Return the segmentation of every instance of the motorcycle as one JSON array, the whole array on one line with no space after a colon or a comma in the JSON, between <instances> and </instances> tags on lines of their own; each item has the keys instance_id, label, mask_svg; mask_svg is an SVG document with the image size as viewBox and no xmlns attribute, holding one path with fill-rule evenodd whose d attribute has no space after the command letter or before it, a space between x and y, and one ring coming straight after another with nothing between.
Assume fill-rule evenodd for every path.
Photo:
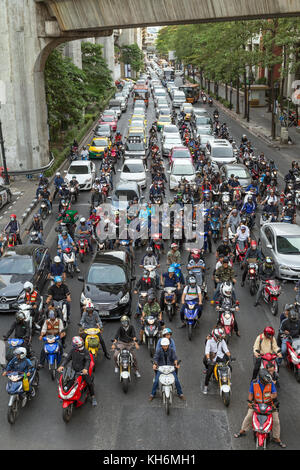
<instances>
[{"instance_id":1,"label":"motorcycle","mask_svg":"<svg viewBox=\"0 0 300 470\"><path fill-rule=\"evenodd\" d=\"M80 259L81 263L85 262L84 261L85 256L88 254L89 250L88 242L86 238L79 238L77 242L78 248L78 252Z\"/></svg>"},{"instance_id":2,"label":"motorcycle","mask_svg":"<svg viewBox=\"0 0 300 470\"><path fill-rule=\"evenodd\" d=\"M225 340L228 345L229 341L229 340L232 336L234 328L234 324L235 318L234 313L236 309L236 308L232 307L234 308L229 308L221 309L220 316L220 322L221 324L224 329L226 337Z\"/></svg>"},{"instance_id":3,"label":"motorcycle","mask_svg":"<svg viewBox=\"0 0 300 470\"><path fill-rule=\"evenodd\" d=\"M277 217L276 217L272 214L270 214L266 212L265 212L261 214L260 221L260 226L264 225L266 223L276 222L277 221Z\"/></svg>"},{"instance_id":4,"label":"motorcycle","mask_svg":"<svg viewBox=\"0 0 300 470\"><path fill-rule=\"evenodd\" d=\"M284 214L283 218L282 218L281 222L285 223L292 224L292 217Z\"/></svg>"},{"instance_id":5,"label":"motorcycle","mask_svg":"<svg viewBox=\"0 0 300 470\"><path fill-rule=\"evenodd\" d=\"M223 362L216 362L214 369L214 377L219 386L220 391L220 395L225 406L228 407L230 403L231 395L231 370L229 366L229 361L227 360Z\"/></svg>"},{"instance_id":6,"label":"motorcycle","mask_svg":"<svg viewBox=\"0 0 300 470\"><path fill-rule=\"evenodd\" d=\"M147 316L145 319L145 327L144 331L143 340L144 344L146 344L148 349L150 352L150 356L153 357L159 337L158 330L158 319L152 316Z\"/></svg>"},{"instance_id":7,"label":"motorcycle","mask_svg":"<svg viewBox=\"0 0 300 470\"><path fill-rule=\"evenodd\" d=\"M229 207L230 201L230 193L228 192L223 192L222 195L222 199L221 204L222 210L227 211Z\"/></svg>"},{"instance_id":8,"label":"motorcycle","mask_svg":"<svg viewBox=\"0 0 300 470\"><path fill-rule=\"evenodd\" d=\"M8 380L6 387L6 390L9 396L9 401L8 406L7 417L9 424L14 424L18 416L20 407L25 407L28 401L35 397L36 393L39 383L39 374L37 370L37 361L36 357L31 359L34 367L34 371L28 379L23 372L16 372L18 371L10 372L8 371L6 376Z\"/></svg>"},{"instance_id":9,"label":"motorcycle","mask_svg":"<svg viewBox=\"0 0 300 470\"><path fill-rule=\"evenodd\" d=\"M216 243L220 236L220 223L219 219L215 218L213 218L210 223L211 228L212 236L213 241Z\"/></svg>"},{"instance_id":10,"label":"motorcycle","mask_svg":"<svg viewBox=\"0 0 300 470\"><path fill-rule=\"evenodd\" d=\"M299 210L300 206L300 190L297 189L295 192L295 204Z\"/></svg>"},{"instance_id":11,"label":"motorcycle","mask_svg":"<svg viewBox=\"0 0 300 470\"><path fill-rule=\"evenodd\" d=\"M267 280L265 283L263 294L263 298L266 303L271 305L271 312L275 317L278 313L278 297L280 296L281 292L281 286L274 280Z\"/></svg>"},{"instance_id":12,"label":"motorcycle","mask_svg":"<svg viewBox=\"0 0 300 470\"><path fill-rule=\"evenodd\" d=\"M246 252L247 254L248 247L247 243L243 241L239 241L237 240L236 244L235 257L235 261L236 259L239 263L243 263L245 258Z\"/></svg>"},{"instance_id":13,"label":"motorcycle","mask_svg":"<svg viewBox=\"0 0 300 470\"><path fill-rule=\"evenodd\" d=\"M260 369L266 369L266 368L269 364L273 366L274 368L274 375L273 379L277 382L279 377L278 371L279 373L278 365L276 360L277 356L277 354L265 353L267 354L260 355L261 359L261 362Z\"/></svg>"},{"instance_id":14,"label":"motorcycle","mask_svg":"<svg viewBox=\"0 0 300 470\"><path fill-rule=\"evenodd\" d=\"M219 120L219 113L215 112L213 115L214 120L217 121Z\"/></svg>"},{"instance_id":15,"label":"motorcycle","mask_svg":"<svg viewBox=\"0 0 300 470\"><path fill-rule=\"evenodd\" d=\"M67 313L67 302L68 301L64 300L57 301L53 299L52 302L54 306L57 310L59 315L63 322L65 329L67 328L69 321L69 319Z\"/></svg>"},{"instance_id":16,"label":"motorcycle","mask_svg":"<svg viewBox=\"0 0 300 470\"><path fill-rule=\"evenodd\" d=\"M100 342L98 334L100 333L100 329L98 328L88 328L83 330L86 335L85 342L85 349L87 349L93 357L95 363L97 358L100 346ZM95 370L95 365L94 368Z\"/></svg>"},{"instance_id":17,"label":"motorcycle","mask_svg":"<svg viewBox=\"0 0 300 470\"><path fill-rule=\"evenodd\" d=\"M77 374L72 367L65 367L60 377L59 381L58 392L58 396L60 400L62 400L63 411L62 415L64 422L68 423L72 416L74 407L77 408L81 407L88 399L90 395L89 390L82 374ZM90 354L91 359L88 373L90 377L93 371L94 365L94 360L92 355Z\"/></svg>"},{"instance_id":18,"label":"motorcycle","mask_svg":"<svg viewBox=\"0 0 300 470\"><path fill-rule=\"evenodd\" d=\"M136 315L141 315L145 305L147 302L148 296L148 292L144 291L140 291L142 292L139 292L138 305L138 312L140 312Z\"/></svg>"},{"instance_id":19,"label":"motorcycle","mask_svg":"<svg viewBox=\"0 0 300 470\"><path fill-rule=\"evenodd\" d=\"M75 204L73 203L77 202L78 192L77 188L73 186L72 186L69 188L70 192L70 200L71 204Z\"/></svg>"},{"instance_id":20,"label":"motorcycle","mask_svg":"<svg viewBox=\"0 0 300 470\"><path fill-rule=\"evenodd\" d=\"M120 352L119 353L117 357L117 362L119 369L120 378L120 382L122 385L123 392L126 393L128 392L129 382L131 382L131 370L134 363L133 356L131 352L133 348L133 346L132 345L129 349L123 348L122 349L118 348L116 349Z\"/></svg>"},{"instance_id":21,"label":"motorcycle","mask_svg":"<svg viewBox=\"0 0 300 470\"><path fill-rule=\"evenodd\" d=\"M37 231L33 231L31 232L30 233L30 244L41 244L39 236L39 233Z\"/></svg>"},{"instance_id":22,"label":"motorcycle","mask_svg":"<svg viewBox=\"0 0 300 470\"><path fill-rule=\"evenodd\" d=\"M254 260L249 259L248 262L248 278L250 286L250 295L253 296L255 295L258 289L258 267L257 260L252 259Z\"/></svg>"},{"instance_id":23,"label":"motorcycle","mask_svg":"<svg viewBox=\"0 0 300 470\"><path fill-rule=\"evenodd\" d=\"M170 407L173 401L173 395L175 392L175 379L173 373L175 371L175 367L170 365L166 365L164 366L159 366L157 370L160 374L159 379L159 390L162 396L163 402L167 416L170 412ZM178 365L179 363L182 361L178 361Z\"/></svg>"},{"instance_id":24,"label":"motorcycle","mask_svg":"<svg viewBox=\"0 0 300 470\"><path fill-rule=\"evenodd\" d=\"M152 236L153 243L153 247L154 253L158 261L160 260L160 256L162 251L162 234L158 233L154 233Z\"/></svg>"},{"instance_id":25,"label":"motorcycle","mask_svg":"<svg viewBox=\"0 0 300 470\"><path fill-rule=\"evenodd\" d=\"M256 444L256 449L261 448L266 449L268 441L270 440L270 436L273 426L273 416L272 414L275 410L272 405L263 403L259 403L255 404L252 404L253 411L252 423L252 427Z\"/></svg>"},{"instance_id":26,"label":"motorcycle","mask_svg":"<svg viewBox=\"0 0 300 470\"><path fill-rule=\"evenodd\" d=\"M204 105L207 103L207 97L205 95L202 97L202 101Z\"/></svg>"},{"instance_id":27,"label":"motorcycle","mask_svg":"<svg viewBox=\"0 0 300 470\"><path fill-rule=\"evenodd\" d=\"M170 323L171 322L176 312L176 294L175 296L176 288L174 287L165 287L164 290L164 310L167 312Z\"/></svg>"},{"instance_id":28,"label":"motorcycle","mask_svg":"<svg viewBox=\"0 0 300 470\"><path fill-rule=\"evenodd\" d=\"M70 276L72 279L74 274L75 268L75 255L74 251L70 248L65 248L67 249L63 250L63 262L65 266L66 272L66 273L70 275Z\"/></svg>"},{"instance_id":29,"label":"motorcycle","mask_svg":"<svg viewBox=\"0 0 300 470\"><path fill-rule=\"evenodd\" d=\"M41 203L40 212L39 210L42 219L45 220L49 214L49 209L48 204L46 199L43 199Z\"/></svg>"},{"instance_id":30,"label":"motorcycle","mask_svg":"<svg viewBox=\"0 0 300 470\"><path fill-rule=\"evenodd\" d=\"M186 306L184 310L184 321L187 326L188 338L191 342L192 336L192 332L194 328L198 325L198 323L199 317L198 319L199 311L199 306L196 301L186 301Z\"/></svg>"},{"instance_id":31,"label":"motorcycle","mask_svg":"<svg viewBox=\"0 0 300 470\"><path fill-rule=\"evenodd\" d=\"M285 360L286 367L293 371L295 375L297 382L300 383L300 338L293 338L289 336L288 335L288 340L286 343L287 348L287 352ZM287 337L287 336L283 334L282 338Z\"/></svg>"},{"instance_id":32,"label":"motorcycle","mask_svg":"<svg viewBox=\"0 0 300 470\"><path fill-rule=\"evenodd\" d=\"M12 248L16 246L17 244L17 237L15 233L8 233L10 234L6 234L6 243L8 248Z\"/></svg>"},{"instance_id":33,"label":"motorcycle","mask_svg":"<svg viewBox=\"0 0 300 470\"><path fill-rule=\"evenodd\" d=\"M103 203L105 203L109 192L110 185L107 183L103 184L102 183L101 190Z\"/></svg>"},{"instance_id":34,"label":"motorcycle","mask_svg":"<svg viewBox=\"0 0 300 470\"><path fill-rule=\"evenodd\" d=\"M58 335L54 336L55 335L48 335L43 337L44 345L44 350L45 354L52 380L54 381L56 376L56 371L61 361L62 357L58 342L59 338L60 339Z\"/></svg>"}]
</instances>

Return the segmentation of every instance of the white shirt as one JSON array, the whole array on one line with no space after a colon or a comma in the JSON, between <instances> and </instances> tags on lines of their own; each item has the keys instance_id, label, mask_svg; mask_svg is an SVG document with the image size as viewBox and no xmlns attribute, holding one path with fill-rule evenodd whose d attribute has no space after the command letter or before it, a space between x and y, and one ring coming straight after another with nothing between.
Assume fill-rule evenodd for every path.
<instances>
[{"instance_id":1,"label":"white shirt","mask_svg":"<svg viewBox=\"0 0 300 470\"><path fill-rule=\"evenodd\" d=\"M196 298L198 299L199 294L201 294L201 289L197 284L194 288L190 286L186 286L183 291L183 294L186 294L185 299L185 301L193 300Z\"/></svg>"},{"instance_id":2,"label":"white shirt","mask_svg":"<svg viewBox=\"0 0 300 470\"><path fill-rule=\"evenodd\" d=\"M243 241L247 240L250 236L250 232L248 227L246 225L246 229L244 233L241 230L241 226L239 226L236 232L238 242L239 241Z\"/></svg>"},{"instance_id":3,"label":"white shirt","mask_svg":"<svg viewBox=\"0 0 300 470\"><path fill-rule=\"evenodd\" d=\"M226 343L224 339L218 343L212 338L206 342L205 351L205 356L211 353L215 354L214 358L210 357L213 362L216 362L217 357L221 359L223 358L225 354L229 353L229 351Z\"/></svg>"}]
</instances>

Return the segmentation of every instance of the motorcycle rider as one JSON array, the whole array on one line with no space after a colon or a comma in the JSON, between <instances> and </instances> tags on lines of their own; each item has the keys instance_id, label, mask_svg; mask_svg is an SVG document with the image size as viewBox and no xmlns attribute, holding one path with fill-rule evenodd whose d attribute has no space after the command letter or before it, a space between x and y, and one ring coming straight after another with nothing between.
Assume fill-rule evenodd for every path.
<instances>
[{"instance_id":1,"label":"motorcycle rider","mask_svg":"<svg viewBox=\"0 0 300 470\"><path fill-rule=\"evenodd\" d=\"M79 189L79 183L77 179L76 180L76 176L72 176L72 178L70 182L69 183L69 188L67 189L75 188L76 192L75 193L75 201L76 203L78 199Z\"/></svg>"},{"instance_id":2,"label":"motorcycle rider","mask_svg":"<svg viewBox=\"0 0 300 470\"><path fill-rule=\"evenodd\" d=\"M133 358L133 365L135 370L135 374L137 378L141 377L138 367L137 359L133 351L133 345L138 351L139 347L137 340L134 326L130 324L129 316L123 315L120 320L121 321L121 325L118 329L114 338L112 346L112 350L115 350L114 356L115 366L115 373L118 373L119 369L117 362L117 360L119 353L118 349L122 350L125 348L130 350Z\"/></svg>"},{"instance_id":3,"label":"motorcycle rider","mask_svg":"<svg viewBox=\"0 0 300 470\"><path fill-rule=\"evenodd\" d=\"M209 221L212 222L214 218L215 219L219 222L220 228L220 236L222 239L223 235L223 226L222 219L221 214L222 216L222 211L220 207L219 206L219 202L217 201L215 202L214 202L213 206L209 213ZM212 235L212 231L210 228L210 236Z\"/></svg>"},{"instance_id":4,"label":"motorcycle rider","mask_svg":"<svg viewBox=\"0 0 300 470\"><path fill-rule=\"evenodd\" d=\"M81 160L87 160L89 155L89 151L87 150L86 146L83 146L82 150L80 154L81 158Z\"/></svg>"},{"instance_id":5,"label":"motorcycle rider","mask_svg":"<svg viewBox=\"0 0 300 470\"><path fill-rule=\"evenodd\" d=\"M156 298L155 294L151 292L148 295L147 303L144 306L141 317L141 324L142 324L140 332L140 338L139 342L140 346L143 342L144 326L144 318L148 316L153 316L157 318L159 322L159 323L162 327L163 320L162 322L162 311L159 304L156 300Z\"/></svg>"},{"instance_id":6,"label":"motorcycle rider","mask_svg":"<svg viewBox=\"0 0 300 470\"><path fill-rule=\"evenodd\" d=\"M241 210L241 214L244 214L249 217L250 223L250 229L252 228L254 224L255 214L257 206L253 199L253 195L249 195Z\"/></svg>"},{"instance_id":7,"label":"motorcycle rider","mask_svg":"<svg viewBox=\"0 0 300 470\"><path fill-rule=\"evenodd\" d=\"M49 214L53 213L52 212L52 202L50 194L50 192L47 187L48 186L44 186L40 191L39 194L39 198L38 196L39 201L44 201L47 203ZM40 211L41 213L41 208Z\"/></svg>"},{"instance_id":8,"label":"motorcycle rider","mask_svg":"<svg viewBox=\"0 0 300 470\"><path fill-rule=\"evenodd\" d=\"M35 231L38 233L38 237L41 245L45 244L44 243L43 238L43 224L40 217L40 214L36 213L35 215L34 213L33 219L31 224L26 231L28 233L32 232L30 231Z\"/></svg>"},{"instance_id":9,"label":"motorcycle rider","mask_svg":"<svg viewBox=\"0 0 300 470\"><path fill-rule=\"evenodd\" d=\"M176 354L172 348L170 348L170 341L166 338L161 339L161 348L155 353L153 361L153 369L156 373L155 379L149 400L152 401L156 394L156 392L159 382L159 377L161 373L158 371L158 367L165 365L170 365L174 366L178 370L180 366L179 366ZM175 379L175 384L178 396L181 400L185 400L177 374L174 370L173 375Z\"/></svg>"},{"instance_id":10,"label":"motorcycle rider","mask_svg":"<svg viewBox=\"0 0 300 470\"><path fill-rule=\"evenodd\" d=\"M78 238L82 239L86 239L87 241L90 253L92 254L94 253L91 241L91 226L86 220L83 216L81 219L80 217L80 223L77 229L77 234Z\"/></svg>"},{"instance_id":11,"label":"motorcycle rider","mask_svg":"<svg viewBox=\"0 0 300 470\"><path fill-rule=\"evenodd\" d=\"M66 280L66 276L65 267L64 263L62 262L60 257L59 256L55 256L49 270L48 279L54 278L56 276L61 276L64 282Z\"/></svg>"},{"instance_id":12,"label":"motorcycle rider","mask_svg":"<svg viewBox=\"0 0 300 470\"><path fill-rule=\"evenodd\" d=\"M67 309L67 314L69 318L70 313L70 309L71 297L70 292L68 287L63 281L62 277L58 276L57 275L54 279L54 283L48 290L48 296L46 300L46 304L48 305L52 305L52 300L59 302L62 301L66 301Z\"/></svg>"},{"instance_id":13,"label":"motorcycle rider","mask_svg":"<svg viewBox=\"0 0 300 470\"><path fill-rule=\"evenodd\" d=\"M268 257L266 257L265 261L259 266L259 270L258 274L259 278L259 287L257 293L256 300L254 306L256 307L259 303L259 301L263 292L267 280L273 280L276 278L276 274L274 262L272 258Z\"/></svg>"},{"instance_id":14,"label":"motorcycle rider","mask_svg":"<svg viewBox=\"0 0 300 470\"><path fill-rule=\"evenodd\" d=\"M229 244L229 240L228 237L224 237L223 239L223 243L217 248L216 253L216 259L220 259L218 258L222 255L226 257L230 257L232 254L232 250Z\"/></svg>"},{"instance_id":15,"label":"motorcycle rider","mask_svg":"<svg viewBox=\"0 0 300 470\"><path fill-rule=\"evenodd\" d=\"M291 221L292 224L296 224L296 210L295 206L292 201L288 201L287 205L283 207L282 213L281 216L282 221L285 216L288 217L290 217Z\"/></svg>"},{"instance_id":16,"label":"motorcycle rider","mask_svg":"<svg viewBox=\"0 0 300 470\"><path fill-rule=\"evenodd\" d=\"M54 183L55 189L52 200L54 201L56 196L59 191L60 188L64 182L64 179L62 177L60 172L57 172L55 177L54 179Z\"/></svg>"},{"instance_id":17,"label":"motorcycle rider","mask_svg":"<svg viewBox=\"0 0 300 470\"><path fill-rule=\"evenodd\" d=\"M61 258L62 262L63 260L63 253L65 249L69 248L74 251L75 251L75 259L74 264L76 272L80 273L80 269L78 267L76 259L76 254L77 248L75 243L72 238L68 233L66 230L63 230L61 234L58 237L58 254Z\"/></svg>"},{"instance_id":18,"label":"motorcycle rider","mask_svg":"<svg viewBox=\"0 0 300 470\"><path fill-rule=\"evenodd\" d=\"M203 361L203 363L206 369L206 373L205 382L203 390L203 394L208 394L208 389L209 381L213 373L216 362L224 362L224 355L228 360L231 358L231 354L229 350L225 341L225 333L223 328L213 328L211 336L208 337L205 346L205 355Z\"/></svg>"},{"instance_id":19,"label":"motorcycle rider","mask_svg":"<svg viewBox=\"0 0 300 470\"><path fill-rule=\"evenodd\" d=\"M17 372L21 373L25 375L29 378L33 374L34 370L34 366L30 359L26 358L27 352L26 354L26 349L22 347L15 348L13 360L12 358L6 366L2 376L6 376L9 372ZM27 399L26 395L22 401L22 406L25 406Z\"/></svg>"},{"instance_id":20,"label":"motorcycle rider","mask_svg":"<svg viewBox=\"0 0 300 470\"><path fill-rule=\"evenodd\" d=\"M15 214L11 214L9 223L5 226L4 231L7 234L14 234L18 243L18 244L22 244L22 241L20 237L20 225L18 221L17 222L17 217Z\"/></svg>"},{"instance_id":21,"label":"motorcycle rider","mask_svg":"<svg viewBox=\"0 0 300 470\"><path fill-rule=\"evenodd\" d=\"M163 192L161 188L158 185L157 181L154 181L153 184L154 185L150 188L149 197L152 203L155 203L154 199L157 197L161 198L162 201L163 196Z\"/></svg>"},{"instance_id":22,"label":"motorcycle rider","mask_svg":"<svg viewBox=\"0 0 300 470\"><path fill-rule=\"evenodd\" d=\"M281 363L282 356L281 351L279 347L275 338L275 331L273 327L269 326L264 329L264 332L258 335L254 343L253 347L254 363L254 367L252 377L252 381L256 378L261 365L261 355L264 355L268 353L273 354L277 354L276 361L278 365Z\"/></svg>"},{"instance_id":23,"label":"motorcycle rider","mask_svg":"<svg viewBox=\"0 0 300 470\"><path fill-rule=\"evenodd\" d=\"M18 339L23 339L24 341L24 346L26 349L29 356L31 350L30 341L30 335L31 337L29 323L25 321L25 314L22 312L17 312L15 317L15 321L12 323L10 328L7 332L2 338L6 341L11 335L14 331L14 337Z\"/></svg>"},{"instance_id":24,"label":"motorcycle rider","mask_svg":"<svg viewBox=\"0 0 300 470\"><path fill-rule=\"evenodd\" d=\"M171 249L168 251L167 256L167 265L176 264L180 264L181 262L181 254L178 248L178 244L176 243L172 243L171 245Z\"/></svg>"},{"instance_id":25,"label":"motorcycle rider","mask_svg":"<svg viewBox=\"0 0 300 470\"><path fill-rule=\"evenodd\" d=\"M280 326L279 337L280 337L280 333L282 335L286 335L287 337L285 337L279 338L281 341L281 351L283 358L285 358L287 349L286 343L290 340L288 337L294 338L296 338L300 336L300 325L299 314L294 308L290 310L289 309L288 318L284 319L281 324Z\"/></svg>"},{"instance_id":26,"label":"motorcycle rider","mask_svg":"<svg viewBox=\"0 0 300 470\"><path fill-rule=\"evenodd\" d=\"M66 335L64 330L64 326L62 320L58 318L57 313L55 308L50 308L48 312L48 317L45 321L41 330L41 334L40 335L39 340L42 341L43 337L51 335L55 336L59 336L61 338L57 342L62 355L63 349L63 344L62 342ZM46 356L44 348L44 344L41 350L40 357L38 367L39 369L44 367Z\"/></svg>"},{"instance_id":27,"label":"motorcycle rider","mask_svg":"<svg viewBox=\"0 0 300 470\"><path fill-rule=\"evenodd\" d=\"M244 267L244 271L243 272L241 286L244 287L244 286L248 271L248 260L251 259L255 259L259 262L261 262L265 259L261 251L257 246L257 242L255 240L251 240L250 246L247 251L244 260L242 267Z\"/></svg>"},{"instance_id":28,"label":"motorcycle rider","mask_svg":"<svg viewBox=\"0 0 300 470\"><path fill-rule=\"evenodd\" d=\"M194 276L190 276L188 280L188 284L183 290L181 301L182 305L180 312L180 316L182 324L181 327L182 328L186 326L186 324L184 320L184 313L185 309L189 306L185 303L188 301L196 301L198 305L197 307L198 309L198 319L200 319L202 312L202 298L201 287L198 286L196 278Z\"/></svg>"},{"instance_id":29,"label":"motorcycle rider","mask_svg":"<svg viewBox=\"0 0 300 470\"><path fill-rule=\"evenodd\" d=\"M97 334L104 353L106 359L110 360L110 355L107 350L104 340L101 333L103 332L103 325L98 312L94 309L94 305L89 301L84 307L82 316L80 322L79 321L81 328L79 333L84 341L87 335L84 331L85 329L94 328L99 328L101 332L97 333Z\"/></svg>"},{"instance_id":30,"label":"motorcycle rider","mask_svg":"<svg viewBox=\"0 0 300 470\"><path fill-rule=\"evenodd\" d=\"M174 340L171 337L173 332L172 331L170 328L164 328L162 332L162 336L158 341L156 348L156 352L160 349L162 349L161 342L163 338L167 338L169 340L170 344L170 348L172 348L176 354L176 348Z\"/></svg>"},{"instance_id":31,"label":"motorcycle rider","mask_svg":"<svg viewBox=\"0 0 300 470\"><path fill-rule=\"evenodd\" d=\"M220 289L222 284L225 282L230 282L234 284L236 283L235 275L234 272L233 268L229 265L229 260L226 256L223 261L223 262L222 266L217 269L215 275L215 280L217 284L217 286L213 297L213 301L216 301L220 293ZM233 291L233 298L235 298L234 289Z\"/></svg>"},{"instance_id":32,"label":"motorcycle rider","mask_svg":"<svg viewBox=\"0 0 300 470\"><path fill-rule=\"evenodd\" d=\"M274 202L272 198L269 198L266 202L263 207L263 213L267 214L270 218L272 215L271 222L275 222L278 220L279 212L278 207Z\"/></svg>"},{"instance_id":33,"label":"motorcycle rider","mask_svg":"<svg viewBox=\"0 0 300 470\"><path fill-rule=\"evenodd\" d=\"M94 386L93 381L93 377L89 375L89 370L91 359L90 353L85 349L83 339L79 336L74 336L72 340L72 348L68 354L66 358L63 359L62 364L58 369L58 372L62 372L64 368L68 363L68 362L72 361L72 368L78 373L82 374L89 390L92 400L92 406L97 406L97 402L95 396Z\"/></svg>"}]
</instances>

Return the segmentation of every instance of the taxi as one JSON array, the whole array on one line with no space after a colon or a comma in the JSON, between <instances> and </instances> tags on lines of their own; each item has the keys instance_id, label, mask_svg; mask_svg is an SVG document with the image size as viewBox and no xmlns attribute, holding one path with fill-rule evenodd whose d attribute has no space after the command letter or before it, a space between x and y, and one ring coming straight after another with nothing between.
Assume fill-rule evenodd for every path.
<instances>
[{"instance_id":1,"label":"taxi","mask_svg":"<svg viewBox=\"0 0 300 470\"><path fill-rule=\"evenodd\" d=\"M138 136L142 139L147 147L147 139L145 131L146 130L142 127L130 127L128 130L128 137L132 136L130 135Z\"/></svg>"},{"instance_id":2,"label":"taxi","mask_svg":"<svg viewBox=\"0 0 300 470\"><path fill-rule=\"evenodd\" d=\"M158 117L157 124L157 130L159 131L163 130L164 126L166 125L170 125L172 124L171 117L170 115L161 115Z\"/></svg>"},{"instance_id":3,"label":"taxi","mask_svg":"<svg viewBox=\"0 0 300 470\"><path fill-rule=\"evenodd\" d=\"M130 120L129 118L129 124L131 124L131 122L135 120L139 120L144 122L144 125L148 124L147 123L147 121L144 114L133 114L131 118Z\"/></svg>"},{"instance_id":4,"label":"taxi","mask_svg":"<svg viewBox=\"0 0 300 470\"><path fill-rule=\"evenodd\" d=\"M104 137L94 137L91 142L89 146L89 157L90 159L97 158L102 158L104 153L105 148L109 148L111 147L111 143L109 139Z\"/></svg>"}]
</instances>

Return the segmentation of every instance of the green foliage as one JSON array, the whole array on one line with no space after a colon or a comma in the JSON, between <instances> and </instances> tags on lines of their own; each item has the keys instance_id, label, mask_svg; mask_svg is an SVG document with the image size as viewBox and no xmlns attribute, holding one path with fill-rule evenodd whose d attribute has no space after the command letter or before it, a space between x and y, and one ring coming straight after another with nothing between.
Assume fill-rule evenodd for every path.
<instances>
[{"instance_id":1,"label":"green foliage","mask_svg":"<svg viewBox=\"0 0 300 470\"><path fill-rule=\"evenodd\" d=\"M130 64L132 69L136 72L138 72L142 70L144 63L144 57L143 53L136 43L135 44L129 45L125 45L120 48L120 61L125 64Z\"/></svg>"},{"instance_id":2,"label":"green foliage","mask_svg":"<svg viewBox=\"0 0 300 470\"><path fill-rule=\"evenodd\" d=\"M82 58L82 67L85 74L85 88L87 95L89 101L100 103L101 100L112 86L112 80L111 73L102 54L102 45L98 44L94 44L87 42L81 44Z\"/></svg>"}]
</instances>

